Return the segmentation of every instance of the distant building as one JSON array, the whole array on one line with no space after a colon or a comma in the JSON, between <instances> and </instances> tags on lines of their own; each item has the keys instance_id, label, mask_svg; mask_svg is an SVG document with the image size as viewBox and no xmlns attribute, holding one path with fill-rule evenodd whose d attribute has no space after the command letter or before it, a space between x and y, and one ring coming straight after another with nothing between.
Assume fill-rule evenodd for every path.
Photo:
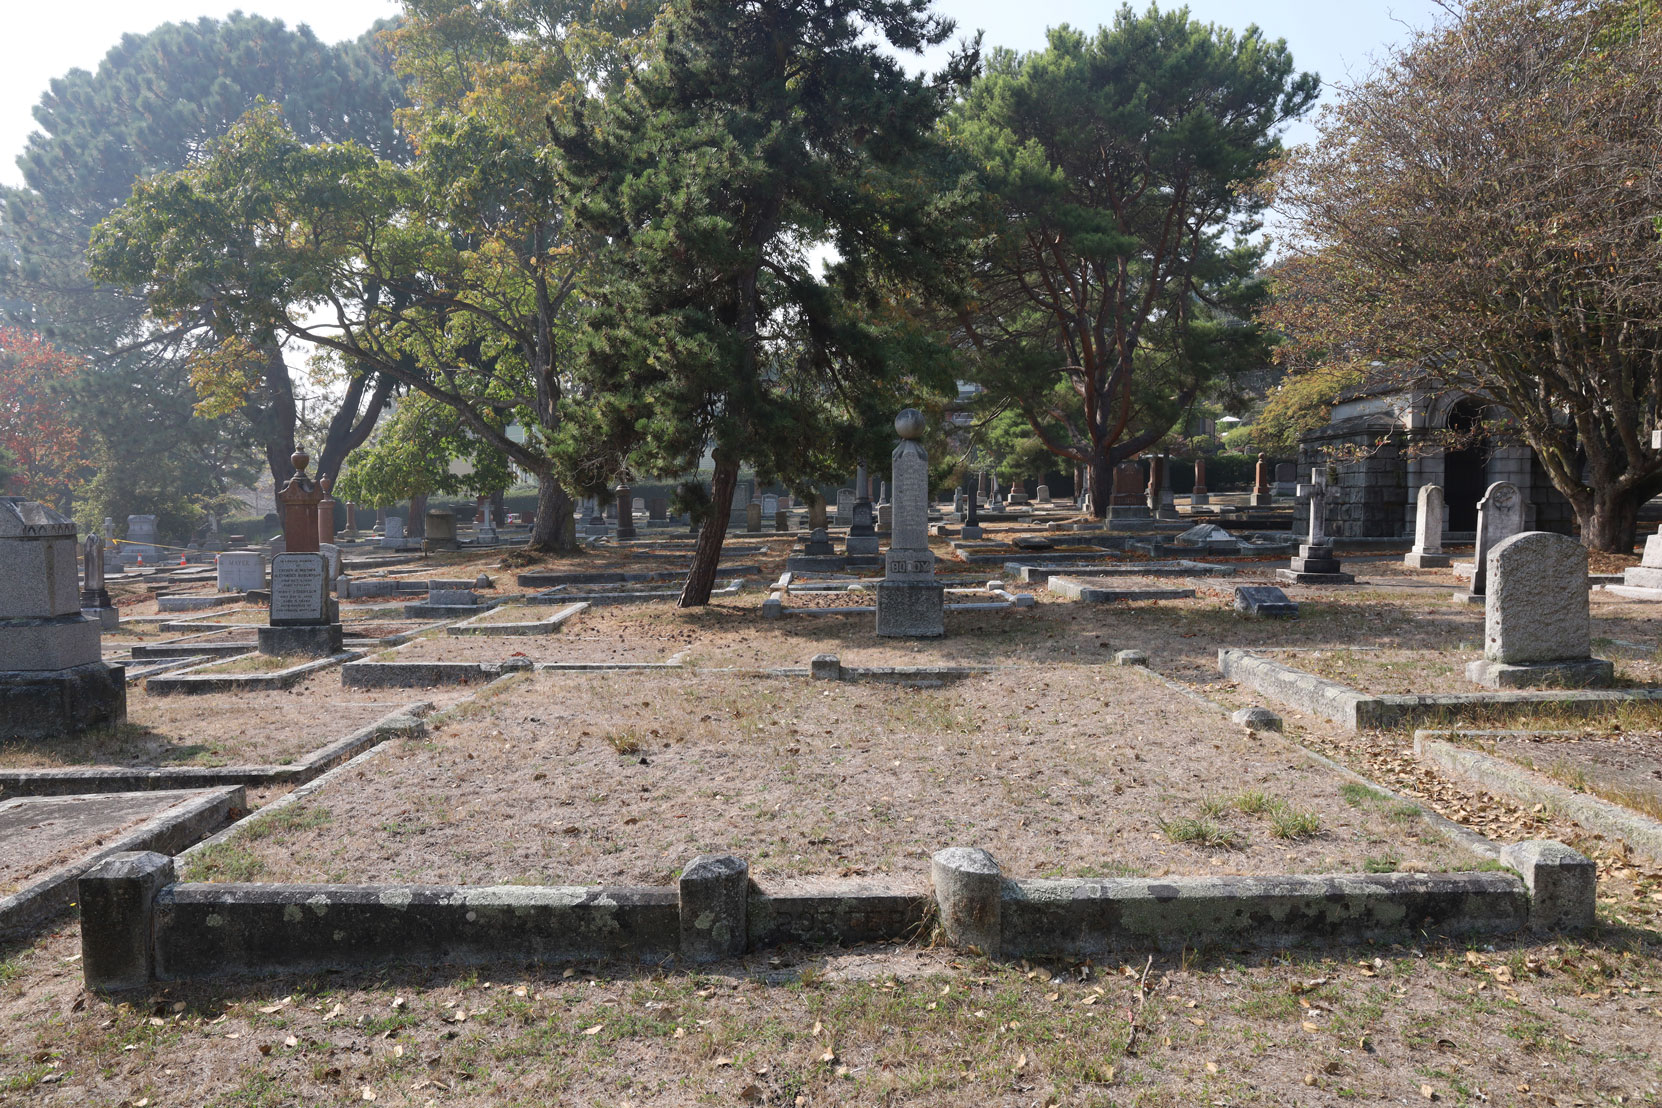
<instances>
[{"instance_id":1,"label":"distant building","mask_svg":"<svg viewBox=\"0 0 1662 1108\"><path fill-rule=\"evenodd\" d=\"M1476 529L1477 504L1490 484L1504 480L1518 487L1525 505L1525 527L1570 534L1576 523L1570 503L1554 487L1531 448L1481 437L1451 451L1431 445L1438 430L1469 431L1481 422L1503 422L1507 415L1480 394L1459 391L1406 388L1399 382L1360 385L1341 392L1327 425L1300 438L1299 480L1308 480L1313 466L1336 455L1334 489L1328 494L1327 528L1337 538L1412 538L1419 488L1426 484L1442 485L1445 495L1445 540L1470 541ZM1295 533L1306 533L1309 522L1295 518Z\"/></svg>"}]
</instances>

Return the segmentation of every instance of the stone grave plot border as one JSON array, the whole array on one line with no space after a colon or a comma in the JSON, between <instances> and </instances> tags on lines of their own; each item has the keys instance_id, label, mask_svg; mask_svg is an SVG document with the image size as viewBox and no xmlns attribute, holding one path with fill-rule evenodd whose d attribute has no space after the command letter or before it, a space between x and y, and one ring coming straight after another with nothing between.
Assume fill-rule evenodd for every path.
<instances>
[{"instance_id":1,"label":"stone grave plot border","mask_svg":"<svg viewBox=\"0 0 1662 1108\"><path fill-rule=\"evenodd\" d=\"M268 787L296 786L310 782L368 749L376 748L388 738L417 736L425 732L424 718L435 706L429 701L416 701L396 709L385 716L288 764L215 767L157 767L0 770L0 798L187 789L227 786Z\"/></svg>"},{"instance_id":2,"label":"stone grave plot border","mask_svg":"<svg viewBox=\"0 0 1662 1108\"><path fill-rule=\"evenodd\" d=\"M1600 797L1559 784L1540 773L1468 744L1505 737L1528 737L1548 732L1513 731L1421 730L1414 734L1415 755L1430 766L1483 788L1527 804L1541 804L1596 833L1626 842L1632 849L1662 862L1662 822Z\"/></svg>"},{"instance_id":3,"label":"stone grave plot border","mask_svg":"<svg viewBox=\"0 0 1662 1108\"><path fill-rule=\"evenodd\" d=\"M1106 585L1103 580L1068 576L1053 575L1048 578L1047 586L1049 591L1071 601L1099 603L1193 599L1196 595L1195 588L1123 588Z\"/></svg>"},{"instance_id":4,"label":"stone grave plot border","mask_svg":"<svg viewBox=\"0 0 1662 1108\"><path fill-rule=\"evenodd\" d=\"M367 660L354 660L341 666L342 687L365 688L425 688L486 682L516 673L535 671L605 672L646 670L655 671L673 671L685 669L684 660L691 648L678 652L663 662L534 662L527 658L510 658L501 662L458 662L382 660L398 652L398 647Z\"/></svg>"},{"instance_id":5,"label":"stone grave plot border","mask_svg":"<svg viewBox=\"0 0 1662 1108\"><path fill-rule=\"evenodd\" d=\"M637 603L652 603L679 598L682 589L678 588L635 592L610 592L564 593L555 589L526 596L525 604L557 604L577 602L598 606ZM733 597L743 592L747 584L747 577L740 576L731 579L725 586L713 588L710 594L712 599ZM747 567L743 569L759 572L760 567ZM684 573L669 579L684 578Z\"/></svg>"},{"instance_id":6,"label":"stone grave plot border","mask_svg":"<svg viewBox=\"0 0 1662 1108\"><path fill-rule=\"evenodd\" d=\"M839 592L874 594L881 578L840 578L824 581L796 581L796 572L786 571L768 587L769 595L761 607L761 616L766 619L781 618L785 615L802 616L824 616L876 613L875 595L871 604L791 608L787 602L791 591L816 593ZM1034 596L1009 592L999 580L990 580L975 586L945 584L946 595L989 597L985 600L961 600L944 604L944 609L949 612L1004 611L1034 607L1037 602ZM950 582L952 577L942 577L941 582Z\"/></svg>"},{"instance_id":7,"label":"stone grave plot border","mask_svg":"<svg viewBox=\"0 0 1662 1108\"><path fill-rule=\"evenodd\" d=\"M447 626L446 634L450 636L475 636L498 637L547 635L560 631L567 622L591 606L586 602L573 602L542 619L513 622L482 622L485 618L484 614Z\"/></svg>"},{"instance_id":8,"label":"stone grave plot border","mask_svg":"<svg viewBox=\"0 0 1662 1108\"><path fill-rule=\"evenodd\" d=\"M948 847L931 858L931 895L867 880L826 880L810 890L766 890L752 882L746 861L729 855L694 857L673 887L230 884L179 882L174 859L147 851L116 854L81 876L83 967L87 987L104 993L152 986L155 982L365 967L412 960L424 964L588 960L705 964L788 943L920 942L938 926L948 945L998 958L1060 957L1217 944L1279 948L1294 945L1368 943L1434 933L1457 935L1576 931L1593 922L1596 882L1594 863L1561 844L1537 840L1502 848L1502 861L1516 872L1243 877L1009 879L985 850Z\"/></svg>"},{"instance_id":9,"label":"stone grave plot border","mask_svg":"<svg viewBox=\"0 0 1662 1108\"><path fill-rule=\"evenodd\" d=\"M164 857L187 846L226 823L246 808L245 788L239 786L184 790L179 800L134 829L72 861L63 864L34 879L17 892L0 899L0 937L20 937L37 928L77 901L78 881L84 873L110 859L135 851L162 852L151 856ZM7 800L26 801L29 797L17 796Z\"/></svg>"},{"instance_id":10,"label":"stone grave plot border","mask_svg":"<svg viewBox=\"0 0 1662 1108\"><path fill-rule=\"evenodd\" d=\"M1619 709L1624 704L1662 701L1662 688L1513 690L1459 694L1370 694L1285 664L1256 651L1220 647L1218 661L1220 673L1301 711L1339 724L1351 731L1396 729L1418 722L1459 719L1466 715L1497 708L1551 707L1591 716Z\"/></svg>"},{"instance_id":11,"label":"stone grave plot border","mask_svg":"<svg viewBox=\"0 0 1662 1108\"><path fill-rule=\"evenodd\" d=\"M215 610L242 604L246 595L237 591L208 595L182 595L160 594L156 596L158 614L166 614Z\"/></svg>"},{"instance_id":12,"label":"stone grave plot border","mask_svg":"<svg viewBox=\"0 0 1662 1108\"><path fill-rule=\"evenodd\" d=\"M1237 566L1183 560L1142 562L1120 562L1112 565L1074 562L1038 562L1023 559L1004 561L1005 574L1024 583L1045 584L1053 575L1084 579L1135 576L1233 576Z\"/></svg>"},{"instance_id":13,"label":"stone grave plot border","mask_svg":"<svg viewBox=\"0 0 1662 1108\"><path fill-rule=\"evenodd\" d=\"M266 691L291 688L313 673L365 657L363 650L344 650L326 657L312 659L277 671L246 673L214 673L213 669L252 656L262 656L258 650L247 649L233 657L221 658L169 675L160 675L146 680L145 691L152 695L175 695L206 694L240 691Z\"/></svg>"},{"instance_id":14,"label":"stone grave plot border","mask_svg":"<svg viewBox=\"0 0 1662 1108\"><path fill-rule=\"evenodd\" d=\"M826 653L813 656L808 667L778 667L764 671L766 676L838 681L864 681L922 687L935 687L979 675L998 672L1001 667L991 665L862 667L841 665L840 655Z\"/></svg>"}]
</instances>

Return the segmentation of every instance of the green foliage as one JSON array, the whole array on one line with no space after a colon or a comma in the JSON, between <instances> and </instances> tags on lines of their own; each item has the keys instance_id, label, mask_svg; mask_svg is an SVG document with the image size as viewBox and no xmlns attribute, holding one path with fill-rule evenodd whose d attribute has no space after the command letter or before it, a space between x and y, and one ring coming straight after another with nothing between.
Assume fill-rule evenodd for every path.
<instances>
[{"instance_id":1,"label":"green foliage","mask_svg":"<svg viewBox=\"0 0 1662 1108\"><path fill-rule=\"evenodd\" d=\"M147 35L126 35L93 72L75 70L54 82L34 111L39 127L19 161L24 187L1 190L0 236L11 246L0 269L0 296L14 305L12 316L88 362L67 403L74 420L93 441L88 451L99 471L82 495L82 517L147 512L187 520L227 489L253 480L251 444L268 436L258 425L269 415L279 434L293 440L293 412L282 404L283 392L256 398L255 411L212 420L198 415L187 358L215 341L196 311L145 326L145 300L135 289L89 282L83 252L92 227L128 196L135 181L184 166L261 96L281 104L295 126L316 139L358 138L391 155L403 151L392 113L403 96L380 51L368 40L331 46L269 19L239 16L162 26ZM154 469L141 478L126 470Z\"/></svg>"},{"instance_id":2,"label":"green foliage","mask_svg":"<svg viewBox=\"0 0 1662 1108\"><path fill-rule=\"evenodd\" d=\"M1288 375L1269 395L1255 422L1242 430L1248 431L1249 440L1258 450L1282 457L1296 457L1300 436L1328 424L1333 407L1341 390L1361 384L1364 376L1360 370L1340 365L1322 364Z\"/></svg>"},{"instance_id":3,"label":"green foliage","mask_svg":"<svg viewBox=\"0 0 1662 1108\"><path fill-rule=\"evenodd\" d=\"M335 499L380 506L435 493L485 495L507 490L512 478L502 453L466 431L455 411L419 394L399 403L371 444L353 453L333 490ZM454 461L465 461L465 472L451 472Z\"/></svg>"},{"instance_id":4,"label":"green foliage","mask_svg":"<svg viewBox=\"0 0 1662 1108\"><path fill-rule=\"evenodd\" d=\"M1263 252L1248 241L1262 205L1250 192L1280 150L1276 132L1315 102L1316 76L1295 73L1284 43L1192 21L1184 9L1138 15L1127 7L1093 36L1065 27L1051 29L1046 50L1023 56L998 50L947 125L949 134L982 168L991 205L977 301L964 321L975 377L995 402L1012 404L1052 453L1092 467L1095 509L1105 512L1112 465L1157 444L1219 380L1266 361L1270 337L1250 319L1265 290L1256 276Z\"/></svg>"},{"instance_id":5,"label":"green foliage","mask_svg":"<svg viewBox=\"0 0 1662 1108\"><path fill-rule=\"evenodd\" d=\"M871 49L869 35L905 51L941 41L949 28L910 0L766 0L739 8L698 0L668 3L655 29L646 63L620 95L579 100L556 136L568 189L581 197L580 222L614 244L616 268L597 284L582 343L595 400L570 432L614 447L645 474L679 474L708 449L729 473L748 462L764 481L800 482L847 473L858 458L886 458L892 446L891 420L897 408L952 389L952 370L943 339L919 320L922 295L948 293L967 198L929 134L946 103L943 87L907 75L899 63ZM834 246L839 259L817 274L807 248L816 241Z\"/></svg>"}]
</instances>

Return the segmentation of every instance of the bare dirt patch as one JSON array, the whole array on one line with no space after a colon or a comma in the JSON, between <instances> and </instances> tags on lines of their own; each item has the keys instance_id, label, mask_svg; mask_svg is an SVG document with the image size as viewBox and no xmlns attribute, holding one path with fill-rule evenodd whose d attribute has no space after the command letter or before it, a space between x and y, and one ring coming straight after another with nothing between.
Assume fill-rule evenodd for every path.
<instances>
[{"instance_id":1,"label":"bare dirt patch","mask_svg":"<svg viewBox=\"0 0 1662 1108\"><path fill-rule=\"evenodd\" d=\"M1475 861L1411 817L1347 799L1342 781L1272 735L1253 736L1163 691L1146 676L1114 668L1023 669L926 690L720 675L538 675L463 711L423 740L400 742L376 761L373 772L325 790L303 803L327 815L314 828L251 843L260 880L494 883L666 883L696 853L733 852L748 859L759 880L815 875L884 875L913 886L926 880L928 857L944 845L984 845L1016 876L1071 876L1191 873L1357 872L1367 868L1468 869ZM1187 837L1178 824L1205 820L1228 832L1227 849ZM1309 836L1280 837L1282 809L1307 814Z\"/></svg>"},{"instance_id":2,"label":"bare dirt patch","mask_svg":"<svg viewBox=\"0 0 1662 1108\"><path fill-rule=\"evenodd\" d=\"M1598 796L1662 820L1662 734L1592 731L1569 734L1506 735L1478 740L1484 750L1541 773L1567 787Z\"/></svg>"}]
</instances>

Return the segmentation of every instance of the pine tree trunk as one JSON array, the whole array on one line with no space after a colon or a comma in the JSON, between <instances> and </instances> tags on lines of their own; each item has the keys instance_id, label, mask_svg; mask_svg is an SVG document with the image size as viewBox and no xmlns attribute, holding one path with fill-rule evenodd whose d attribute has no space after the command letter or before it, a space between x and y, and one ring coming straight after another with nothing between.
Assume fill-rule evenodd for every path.
<instances>
[{"instance_id":1,"label":"pine tree trunk","mask_svg":"<svg viewBox=\"0 0 1662 1108\"><path fill-rule=\"evenodd\" d=\"M1615 490L1602 490L1595 487L1590 498L1576 505L1577 515L1582 531L1582 540L1589 550L1609 553L1628 554L1632 552L1636 536L1638 510L1641 505L1641 497L1633 489Z\"/></svg>"},{"instance_id":2,"label":"pine tree trunk","mask_svg":"<svg viewBox=\"0 0 1662 1108\"><path fill-rule=\"evenodd\" d=\"M1091 513L1094 518L1106 519L1113 488L1113 465L1108 461L1107 452L1103 451L1092 458L1089 465L1089 490Z\"/></svg>"},{"instance_id":3,"label":"pine tree trunk","mask_svg":"<svg viewBox=\"0 0 1662 1108\"><path fill-rule=\"evenodd\" d=\"M738 461L717 458L712 482L710 514L704 521L700 530L688 578L678 602L678 608L689 608L708 604L715 580L739 472Z\"/></svg>"},{"instance_id":4,"label":"pine tree trunk","mask_svg":"<svg viewBox=\"0 0 1662 1108\"><path fill-rule=\"evenodd\" d=\"M551 475L539 475L537 514L533 526L528 549L540 553L565 553L576 549L575 529L573 515L573 502L558 481Z\"/></svg>"}]
</instances>

